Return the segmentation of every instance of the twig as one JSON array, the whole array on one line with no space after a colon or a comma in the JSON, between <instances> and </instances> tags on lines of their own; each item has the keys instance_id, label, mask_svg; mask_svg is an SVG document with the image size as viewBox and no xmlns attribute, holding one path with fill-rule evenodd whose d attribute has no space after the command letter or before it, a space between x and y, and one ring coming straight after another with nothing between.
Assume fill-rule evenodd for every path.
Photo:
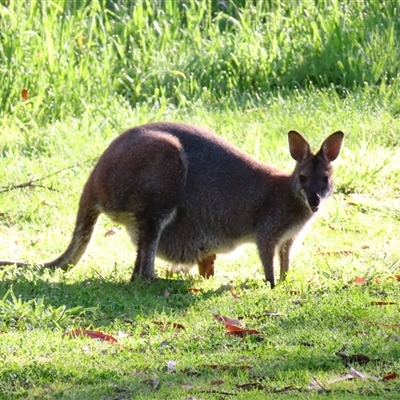
<instances>
[{"instance_id":1,"label":"twig","mask_svg":"<svg viewBox=\"0 0 400 400\"><path fill-rule=\"evenodd\" d=\"M6 187L0 188L0 193L3 193L18 189L29 187L39 187L46 188L50 190L58 190L51 187L49 187L42 185L35 184L35 183L43 180L60 173L73 168L92 161L98 158L96 157L95 157L72 165L68 167L58 170L46 176L35 179L33 179L27 182L19 184Z\"/></svg>"}]
</instances>

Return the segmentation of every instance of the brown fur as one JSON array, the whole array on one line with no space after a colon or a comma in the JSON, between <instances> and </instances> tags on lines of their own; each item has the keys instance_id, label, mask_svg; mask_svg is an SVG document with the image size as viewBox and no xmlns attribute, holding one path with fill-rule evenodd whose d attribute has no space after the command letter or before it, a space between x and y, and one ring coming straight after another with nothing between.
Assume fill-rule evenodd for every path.
<instances>
[{"instance_id":1,"label":"brown fur","mask_svg":"<svg viewBox=\"0 0 400 400\"><path fill-rule=\"evenodd\" d=\"M283 280L289 267L290 248L300 232L318 209L322 201L332 193L333 188L331 163L339 154L343 137L343 132L336 132L327 138L316 155L311 153L309 145L300 134L294 131L289 131L289 145L290 153L297 163L292 174L260 162L222 139L209 130L181 123L154 123L130 129L116 138L104 152L90 175L81 195L74 232L70 244L62 255L50 262L36 265L37 268L59 268L66 270L77 263L85 252L98 217L103 212L113 220L125 226L132 240L137 245L137 255L131 280L137 277L155 279L154 262L156 255L173 263L198 264L200 274L206 277L214 275L214 260L217 253L229 251L244 242L256 242L266 277L272 288L275 284L273 260L276 251L279 256L281 266L280 276ZM0 265L16 264L23 267L30 264L10 261L0 261Z\"/></svg>"}]
</instances>

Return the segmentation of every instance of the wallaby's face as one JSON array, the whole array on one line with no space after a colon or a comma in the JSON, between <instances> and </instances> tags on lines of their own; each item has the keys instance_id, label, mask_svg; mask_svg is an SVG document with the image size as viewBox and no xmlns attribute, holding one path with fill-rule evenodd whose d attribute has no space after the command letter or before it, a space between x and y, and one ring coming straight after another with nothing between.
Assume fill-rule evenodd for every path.
<instances>
[{"instance_id":1,"label":"wallaby's face","mask_svg":"<svg viewBox=\"0 0 400 400\"><path fill-rule=\"evenodd\" d=\"M328 137L323 143L320 149L315 155L311 152L310 147L306 140L298 133L294 131L290 131L288 135L290 154L297 162L295 169L292 176L292 190L303 197L306 203L310 208L312 212L318 211L321 201L330 195L333 189L332 172L331 162L336 159L339 154L343 137L343 132L336 132Z\"/></svg>"}]
</instances>

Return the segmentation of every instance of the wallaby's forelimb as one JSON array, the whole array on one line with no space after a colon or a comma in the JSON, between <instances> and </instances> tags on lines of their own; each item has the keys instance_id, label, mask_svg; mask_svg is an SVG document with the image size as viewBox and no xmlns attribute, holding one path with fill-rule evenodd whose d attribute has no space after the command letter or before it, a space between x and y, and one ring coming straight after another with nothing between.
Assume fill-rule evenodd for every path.
<instances>
[{"instance_id":1,"label":"wallaby's forelimb","mask_svg":"<svg viewBox=\"0 0 400 400\"><path fill-rule=\"evenodd\" d=\"M280 268L280 280L284 280L289 269L290 257L290 251L294 240L293 239L289 239L289 240L282 244L279 250Z\"/></svg>"}]
</instances>

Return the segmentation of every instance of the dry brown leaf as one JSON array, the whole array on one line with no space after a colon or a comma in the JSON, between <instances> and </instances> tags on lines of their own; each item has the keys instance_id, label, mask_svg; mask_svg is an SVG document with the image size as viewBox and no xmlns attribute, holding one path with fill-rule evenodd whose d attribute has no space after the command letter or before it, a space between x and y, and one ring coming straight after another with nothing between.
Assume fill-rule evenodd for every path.
<instances>
[{"instance_id":1,"label":"dry brown leaf","mask_svg":"<svg viewBox=\"0 0 400 400\"><path fill-rule=\"evenodd\" d=\"M185 328L182 324L176 323L156 321L152 321L152 323L161 327L164 332L167 328L171 328L176 330L179 329L185 330Z\"/></svg>"},{"instance_id":2,"label":"dry brown leaf","mask_svg":"<svg viewBox=\"0 0 400 400\"><path fill-rule=\"evenodd\" d=\"M240 337L244 337L248 335L260 335L262 334L258 331L253 329L247 329L241 328L237 326L228 324L225 324L227 330L227 334Z\"/></svg>"},{"instance_id":3,"label":"dry brown leaf","mask_svg":"<svg viewBox=\"0 0 400 400\"><path fill-rule=\"evenodd\" d=\"M99 331L95 331L82 329L77 329L64 333L61 338L67 338L65 337L74 338L80 336L84 336L89 337L96 340L104 341L112 343L116 343L118 341L112 336Z\"/></svg>"},{"instance_id":4,"label":"dry brown leaf","mask_svg":"<svg viewBox=\"0 0 400 400\"><path fill-rule=\"evenodd\" d=\"M158 389L160 381L156 378L152 378L154 379L147 379L143 381L145 383L152 387L154 390Z\"/></svg>"},{"instance_id":5,"label":"dry brown leaf","mask_svg":"<svg viewBox=\"0 0 400 400\"><path fill-rule=\"evenodd\" d=\"M393 372L393 373L387 375L382 378L382 380L386 381L396 379L398 377L397 373Z\"/></svg>"},{"instance_id":6,"label":"dry brown leaf","mask_svg":"<svg viewBox=\"0 0 400 400\"><path fill-rule=\"evenodd\" d=\"M226 325L227 324L237 326L242 326L242 323L238 320L223 316L219 315L220 314L215 314L214 317L217 321Z\"/></svg>"},{"instance_id":7,"label":"dry brown leaf","mask_svg":"<svg viewBox=\"0 0 400 400\"><path fill-rule=\"evenodd\" d=\"M21 97L23 101L27 101L29 98L29 93L28 89L24 88L21 91Z\"/></svg>"},{"instance_id":8,"label":"dry brown leaf","mask_svg":"<svg viewBox=\"0 0 400 400\"><path fill-rule=\"evenodd\" d=\"M240 300L241 298L241 297L234 293L233 289L231 289L230 292L233 298L237 300Z\"/></svg>"},{"instance_id":9,"label":"dry brown leaf","mask_svg":"<svg viewBox=\"0 0 400 400\"><path fill-rule=\"evenodd\" d=\"M372 305L380 306L389 305L394 305L398 304L396 302L380 301L373 301L369 304Z\"/></svg>"},{"instance_id":10,"label":"dry brown leaf","mask_svg":"<svg viewBox=\"0 0 400 400\"><path fill-rule=\"evenodd\" d=\"M354 283L357 284L362 285L360 284L364 284L368 281L365 278L361 277L357 277L356 279L355 277Z\"/></svg>"},{"instance_id":11,"label":"dry brown leaf","mask_svg":"<svg viewBox=\"0 0 400 400\"><path fill-rule=\"evenodd\" d=\"M345 354L338 352L335 354L342 359L345 363L352 363L365 364L371 361L371 360L368 356L361 354L354 354L349 356Z\"/></svg>"}]
</instances>

